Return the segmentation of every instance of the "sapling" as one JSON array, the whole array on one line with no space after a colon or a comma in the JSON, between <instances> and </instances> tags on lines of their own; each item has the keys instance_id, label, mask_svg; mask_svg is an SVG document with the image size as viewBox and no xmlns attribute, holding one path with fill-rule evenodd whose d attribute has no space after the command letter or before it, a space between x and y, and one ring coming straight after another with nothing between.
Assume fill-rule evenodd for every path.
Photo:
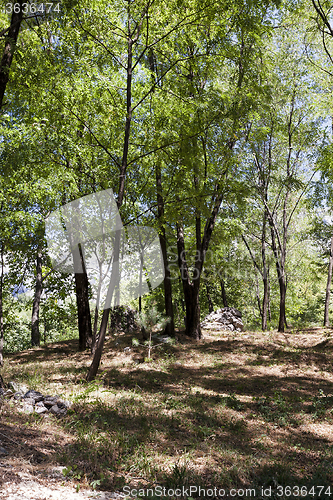
<instances>
[{"instance_id":1,"label":"sapling","mask_svg":"<svg viewBox=\"0 0 333 500\"><path fill-rule=\"evenodd\" d=\"M139 313L139 320L141 327L145 330L146 334L149 338L143 344L148 347L148 354L147 359L150 360L151 358L151 351L154 347L152 343L152 334L154 330L163 330L168 322L169 324L170 318L166 317L157 311L156 307L153 307L147 311ZM133 337L132 341L132 345L137 346L141 345L137 339Z\"/></svg>"}]
</instances>

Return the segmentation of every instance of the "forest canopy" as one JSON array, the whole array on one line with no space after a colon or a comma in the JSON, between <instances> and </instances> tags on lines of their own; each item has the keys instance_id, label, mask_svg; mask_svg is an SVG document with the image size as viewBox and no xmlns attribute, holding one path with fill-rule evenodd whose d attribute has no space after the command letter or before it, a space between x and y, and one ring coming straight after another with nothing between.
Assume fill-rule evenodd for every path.
<instances>
[{"instance_id":1,"label":"forest canopy","mask_svg":"<svg viewBox=\"0 0 333 500\"><path fill-rule=\"evenodd\" d=\"M158 236L164 273L162 283L141 297L129 301L128 306L144 313L154 309L169 319L162 326L170 337L180 328L192 339L201 339L200 321L214 309L230 306L241 310L247 329L283 329L331 322L330 293L333 263L332 158L333 8L327 0L274 1L118 0L66 0L41 3L18 0L0 4L0 170L0 365L3 365L2 350L12 351L58 339L78 337L80 349L90 349L94 356L88 379L96 375L113 306L104 308L92 303L92 286L85 264L85 249L77 242L75 253L80 272L68 272L52 267L45 232L45 220L62 206L92 194L111 189L124 227L151 227ZM117 277L121 243L115 234L112 272Z\"/></svg>"}]
</instances>

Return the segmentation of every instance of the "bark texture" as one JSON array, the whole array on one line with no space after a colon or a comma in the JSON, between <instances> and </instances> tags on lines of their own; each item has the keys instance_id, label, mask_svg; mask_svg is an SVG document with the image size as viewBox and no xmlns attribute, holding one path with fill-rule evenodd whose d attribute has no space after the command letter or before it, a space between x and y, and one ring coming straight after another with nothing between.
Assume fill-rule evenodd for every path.
<instances>
[{"instance_id":1,"label":"bark texture","mask_svg":"<svg viewBox=\"0 0 333 500\"><path fill-rule=\"evenodd\" d=\"M172 296L171 274L170 272L167 251L167 243L164 222L164 201L162 193L162 184L161 169L159 165L156 165L156 176L157 198L158 211L159 229L159 238L162 254L164 269L164 284L165 306L165 313L170 319L165 328L165 334L169 336L175 336L174 327L174 316Z\"/></svg>"},{"instance_id":2,"label":"bark texture","mask_svg":"<svg viewBox=\"0 0 333 500\"><path fill-rule=\"evenodd\" d=\"M0 367L4 366L3 365L3 358L4 336L4 332L3 311L3 292L4 270L4 245L5 244L1 243L1 249L0 260L1 258L0 267L1 265L0 274Z\"/></svg>"},{"instance_id":3,"label":"bark texture","mask_svg":"<svg viewBox=\"0 0 333 500\"><path fill-rule=\"evenodd\" d=\"M39 247L37 251L36 272L36 276L35 291L34 295L32 312L31 329L31 342L32 346L39 346L40 344L39 314L40 310L40 304L43 287L42 284L42 252Z\"/></svg>"},{"instance_id":4,"label":"bark texture","mask_svg":"<svg viewBox=\"0 0 333 500\"><path fill-rule=\"evenodd\" d=\"M4 50L2 58L0 65L0 109L2 108L5 91L9 80L9 71L12 63L16 45L23 17L22 5L25 0L16 0L15 5L19 5L19 12L15 13L13 8L10 26L8 30L8 34L6 38Z\"/></svg>"},{"instance_id":5,"label":"bark texture","mask_svg":"<svg viewBox=\"0 0 333 500\"><path fill-rule=\"evenodd\" d=\"M331 292L332 272L333 266L333 235L332 235L330 247L329 263L327 280L326 289L325 301L324 318L324 326L326 327L330 327L329 316L330 294Z\"/></svg>"},{"instance_id":6,"label":"bark texture","mask_svg":"<svg viewBox=\"0 0 333 500\"><path fill-rule=\"evenodd\" d=\"M78 317L79 339L79 349L84 350L87 348L91 348L92 342L92 330L90 309L89 300L89 284L81 245L79 243L78 248L78 252L74 252L73 255L80 259L81 265L84 273L75 273L75 280L76 294Z\"/></svg>"}]
</instances>

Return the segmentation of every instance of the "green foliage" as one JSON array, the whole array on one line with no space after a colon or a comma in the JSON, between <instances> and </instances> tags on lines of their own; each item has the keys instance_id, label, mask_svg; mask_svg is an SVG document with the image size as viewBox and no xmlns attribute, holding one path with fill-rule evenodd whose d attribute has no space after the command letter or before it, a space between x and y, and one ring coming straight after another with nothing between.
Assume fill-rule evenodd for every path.
<instances>
[{"instance_id":1,"label":"green foliage","mask_svg":"<svg viewBox=\"0 0 333 500\"><path fill-rule=\"evenodd\" d=\"M199 3L195 0L145 2L136 0L126 5L120 2L66 0L61 6L61 11L22 25L6 91L6 103L0 118L1 222L0 240L4 245L8 268L3 291L5 300L14 285L34 289L36 248L41 244L43 252L43 276L50 270L44 238L43 221L52 210L73 199L109 187L117 191L123 153L129 91L131 95L131 119L124 202L121 210L123 223L147 224L166 232L172 279L176 326L184 328L184 301L177 260L177 223L184 226L186 255L190 278L194 278L198 232L201 239L217 195L223 193L223 198L201 278L200 300L202 317L211 307L222 307L221 282L223 278L229 306L241 309L247 325L252 328L260 328L260 305L263 294L261 251L264 199L272 211L274 223L282 236L284 213L290 221L286 237L287 320L294 326L319 322L322 314L327 252L327 232L321 223L318 209L331 207L332 147L327 121L331 115L330 76L332 41L329 33L324 33L325 48L319 32L323 20L305 3L271 1ZM73 280L53 272L42 284L49 296L41 307L41 325L45 324L44 341L52 341L77 335L74 307L59 305L73 291ZM275 269L277 257L273 253L269 223L267 218L266 243L266 261L270 271L270 328L275 327L279 312L279 289ZM5 310L6 349L21 349L28 345L28 304L24 321L12 320ZM155 304L161 314L164 308L163 285L142 300L145 309ZM164 213L157 221L156 194L157 165L161 172ZM133 39L131 87L126 74L129 39ZM311 177L316 167L323 173L311 190ZM256 268L243 241L244 236L258 263ZM142 318L148 330L160 320ZM0 12L1 30L7 26L9 17ZM317 229L309 233L307 228L318 215ZM324 12L328 15L329 5L324 2Z\"/></svg>"}]
</instances>

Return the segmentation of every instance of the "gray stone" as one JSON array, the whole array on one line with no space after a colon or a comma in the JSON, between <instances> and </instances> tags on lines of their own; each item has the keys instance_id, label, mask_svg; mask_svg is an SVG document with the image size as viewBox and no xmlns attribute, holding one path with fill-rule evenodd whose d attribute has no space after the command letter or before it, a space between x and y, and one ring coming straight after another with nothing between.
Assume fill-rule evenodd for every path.
<instances>
[{"instance_id":1,"label":"gray stone","mask_svg":"<svg viewBox=\"0 0 333 500\"><path fill-rule=\"evenodd\" d=\"M65 415L67 411L66 408L61 408L57 405L55 405L51 407L50 412L55 415L58 416Z\"/></svg>"},{"instance_id":2,"label":"gray stone","mask_svg":"<svg viewBox=\"0 0 333 500\"><path fill-rule=\"evenodd\" d=\"M51 413L57 415L60 413L60 407L59 409L58 405L53 405L50 410Z\"/></svg>"},{"instance_id":3,"label":"gray stone","mask_svg":"<svg viewBox=\"0 0 333 500\"><path fill-rule=\"evenodd\" d=\"M16 401L20 401L23 397L22 393L21 392L17 392L14 394L14 398Z\"/></svg>"},{"instance_id":4,"label":"gray stone","mask_svg":"<svg viewBox=\"0 0 333 500\"><path fill-rule=\"evenodd\" d=\"M29 390L27 386L23 384L19 384L19 391L20 393L21 391L22 395L27 394L25 393Z\"/></svg>"},{"instance_id":5,"label":"gray stone","mask_svg":"<svg viewBox=\"0 0 333 500\"><path fill-rule=\"evenodd\" d=\"M44 396L39 392L34 390L30 390L24 395L24 399L30 398L34 399L35 402L43 401L44 400Z\"/></svg>"},{"instance_id":6,"label":"gray stone","mask_svg":"<svg viewBox=\"0 0 333 500\"><path fill-rule=\"evenodd\" d=\"M34 412L34 406L30 404L24 404L22 409L25 413L29 414Z\"/></svg>"},{"instance_id":7,"label":"gray stone","mask_svg":"<svg viewBox=\"0 0 333 500\"><path fill-rule=\"evenodd\" d=\"M50 408L56 404L59 399L57 396L51 397L53 396L45 396L45 398L43 402L46 407Z\"/></svg>"},{"instance_id":8,"label":"gray stone","mask_svg":"<svg viewBox=\"0 0 333 500\"><path fill-rule=\"evenodd\" d=\"M35 412L38 414L43 414L48 412L48 410L44 405L42 406L37 406L36 404L35 408Z\"/></svg>"},{"instance_id":9,"label":"gray stone","mask_svg":"<svg viewBox=\"0 0 333 500\"><path fill-rule=\"evenodd\" d=\"M35 404L35 400L32 398L24 398L22 401L25 403L23 404L27 404L34 405Z\"/></svg>"},{"instance_id":10,"label":"gray stone","mask_svg":"<svg viewBox=\"0 0 333 500\"><path fill-rule=\"evenodd\" d=\"M71 407L71 403L69 401L60 399L57 401L57 405L60 409L61 408L69 409Z\"/></svg>"},{"instance_id":11,"label":"gray stone","mask_svg":"<svg viewBox=\"0 0 333 500\"><path fill-rule=\"evenodd\" d=\"M201 328L206 329L219 331L223 330L235 331L243 331L243 324L241 318L241 312L234 308L230 307L226 307L214 311L205 317L201 324Z\"/></svg>"},{"instance_id":12,"label":"gray stone","mask_svg":"<svg viewBox=\"0 0 333 500\"><path fill-rule=\"evenodd\" d=\"M5 448L1 447L0 448L0 454L5 455L9 454L8 453L8 452Z\"/></svg>"},{"instance_id":13,"label":"gray stone","mask_svg":"<svg viewBox=\"0 0 333 500\"><path fill-rule=\"evenodd\" d=\"M12 381L11 380L8 384L8 388L12 390L14 393L19 392L19 386L16 382Z\"/></svg>"}]
</instances>

